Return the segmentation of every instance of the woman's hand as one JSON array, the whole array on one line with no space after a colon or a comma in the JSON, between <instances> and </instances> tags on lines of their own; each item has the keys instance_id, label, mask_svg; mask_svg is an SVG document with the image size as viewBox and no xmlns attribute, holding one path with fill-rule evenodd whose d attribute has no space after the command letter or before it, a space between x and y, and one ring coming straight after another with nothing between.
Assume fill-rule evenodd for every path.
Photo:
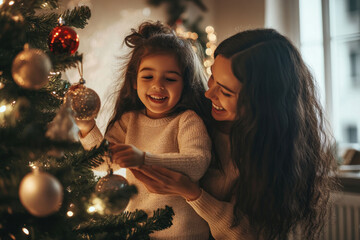
<instances>
[{"instance_id":1,"label":"woman's hand","mask_svg":"<svg viewBox=\"0 0 360 240\"><path fill-rule=\"evenodd\" d=\"M110 144L109 150L110 150L113 162L119 164L120 167L125 168L134 167L138 167L144 164L145 152L144 152L132 145L126 144Z\"/></svg>"},{"instance_id":2,"label":"woman's hand","mask_svg":"<svg viewBox=\"0 0 360 240\"><path fill-rule=\"evenodd\" d=\"M190 178L185 175L160 166L150 166L144 165L137 169L130 169L135 177L143 183L149 192L160 194L176 195L181 196L187 200L196 200L201 194L201 190L199 186L195 183L190 180Z\"/></svg>"}]
</instances>

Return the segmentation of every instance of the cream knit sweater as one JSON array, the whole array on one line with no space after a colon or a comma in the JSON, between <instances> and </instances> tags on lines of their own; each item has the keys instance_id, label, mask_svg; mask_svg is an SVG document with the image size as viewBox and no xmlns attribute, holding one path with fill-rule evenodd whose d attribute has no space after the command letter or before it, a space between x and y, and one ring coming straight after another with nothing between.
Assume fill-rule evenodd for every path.
<instances>
[{"instance_id":1,"label":"cream knit sweater","mask_svg":"<svg viewBox=\"0 0 360 240\"><path fill-rule=\"evenodd\" d=\"M188 204L209 224L212 236L217 240L250 240L255 239L254 235L251 233L248 221L245 217L238 226L231 228L233 217L233 211L234 205L231 190L238 175L238 172L232 162L230 154L230 147L229 136L216 130L213 139L215 147L223 167L223 171L210 167L200 183L203 189L201 196L197 199L193 201L188 201Z\"/></svg>"},{"instance_id":2,"label":"cream knit sweater","mask_svg":"<svg viewBox=\"0 0 360 240\"><path fill-rule=\"evenodd\" d=\"M141 112L137 111L125 113L120 120L116 122L106 135L109 142L132 144L146 153L145 162L146 165L160 165L186 174L195 182L199 180L204 174L209 166L211 155L211 143L204 125L200 117L195 114L195 112L189 110L174 116L158 119L153 119L149 118ZM125 210L132 211L136 209L141 209L145 211L150 215L158 208L162 208L166 205L173 207L175 215L173 220L173 224L170 228L150 234L151 239L184 240L207 240L209 237L209 228L207 223L200 217L196 213L193 209L182 197L161 195L149 193L142 183L135 178L130 171L126 170L126 177L130 184L135 184L138 189L138 194L130 200L129 204ZM85 149L89 149L100 143L103 137L99 130L96 126L86 137L80 139ZM99 169L106 170L103 164Z\"/></svg>"}]
</instances>

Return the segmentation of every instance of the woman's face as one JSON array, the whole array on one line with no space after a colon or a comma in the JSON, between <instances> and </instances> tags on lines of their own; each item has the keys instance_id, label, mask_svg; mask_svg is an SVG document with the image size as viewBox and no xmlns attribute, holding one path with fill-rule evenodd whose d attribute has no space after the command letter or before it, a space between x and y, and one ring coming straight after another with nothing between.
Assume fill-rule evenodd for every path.
<instances>
[{"instance_id":1,"label":"woman's face","mask_svg":"<svg viewBox=\"0 0 360 240\"><path fill-rule=\"evenodd\" d=\"M205 94L206 97L212 101L212 115L215 120L220 121L231 121L235 120L237 113L237 102L238 98L242 85L238 79L234 75L231 69L231 61L228 59L220 55L215 58L215 61L211 68L212 74L208 82L209 89Z\"/></svg>"}]
</instances>

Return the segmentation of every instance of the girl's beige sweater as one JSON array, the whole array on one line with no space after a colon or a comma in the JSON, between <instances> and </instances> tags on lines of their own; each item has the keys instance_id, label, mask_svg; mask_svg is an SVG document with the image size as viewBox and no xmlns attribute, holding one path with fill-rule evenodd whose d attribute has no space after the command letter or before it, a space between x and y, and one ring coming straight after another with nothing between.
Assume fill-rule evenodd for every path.
<instances>
[{"instance_id":1,"label":"girl's beige sweater","mask_svg":"<svg viewBox=\"0 0 360 240\"><path fill-rule=\"evenodd\" d=\"M120 121L117 121L107 133L105 137L110 142L131 144L146 152L145 159L145 165L159 165L186 174L195 182L199 180L204 174L209 166L211 155L211 142L201 118L192 111L188 110L180 114L160 119L150 119L140 111L129 112L123 115ZM173 225L168 229L156 232L150 235L151 239L184 240L207 240L209 237L209 226L193 209L182 197L161 195L151 193L132 175L131 171L127 170L126 177L130 184L135 184L138 189L138 194L130 200L129 204L125 210L132 211L136 209L141 209L147 212L151 216L156 209L163 208L167 205L173 208L175 215L173 221ZM89 149L99 144L103 138L101 133L97 127L94 127L88 135L80 140L85 149ZM96 170L106 170L105 164Z\"/></svg>"}]
</instances>

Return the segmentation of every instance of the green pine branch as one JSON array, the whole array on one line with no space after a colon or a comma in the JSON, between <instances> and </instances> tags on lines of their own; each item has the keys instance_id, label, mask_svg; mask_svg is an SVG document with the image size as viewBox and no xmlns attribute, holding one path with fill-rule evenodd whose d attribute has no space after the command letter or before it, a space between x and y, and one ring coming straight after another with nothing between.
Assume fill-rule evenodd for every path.
<instances>
[{"instance_id":1,"label":"green pine branch","mask_svg":"<svg viewBox=\"0 0 360 240\"><path fill-rule=\"evenodd\" d=\"M96 216L87 222L80 224L76 230L78 233L90 239L104 239L133 240L150 239L149 236L152 232L168 228L172 225L171 221L174 213L171 207L165 205L165 208L154 211L153 216L149 218L145 212L141 210L137 210L133 212L125 212L119 215L110 215L105 218Z\"/></svg>"}]
</instances>

